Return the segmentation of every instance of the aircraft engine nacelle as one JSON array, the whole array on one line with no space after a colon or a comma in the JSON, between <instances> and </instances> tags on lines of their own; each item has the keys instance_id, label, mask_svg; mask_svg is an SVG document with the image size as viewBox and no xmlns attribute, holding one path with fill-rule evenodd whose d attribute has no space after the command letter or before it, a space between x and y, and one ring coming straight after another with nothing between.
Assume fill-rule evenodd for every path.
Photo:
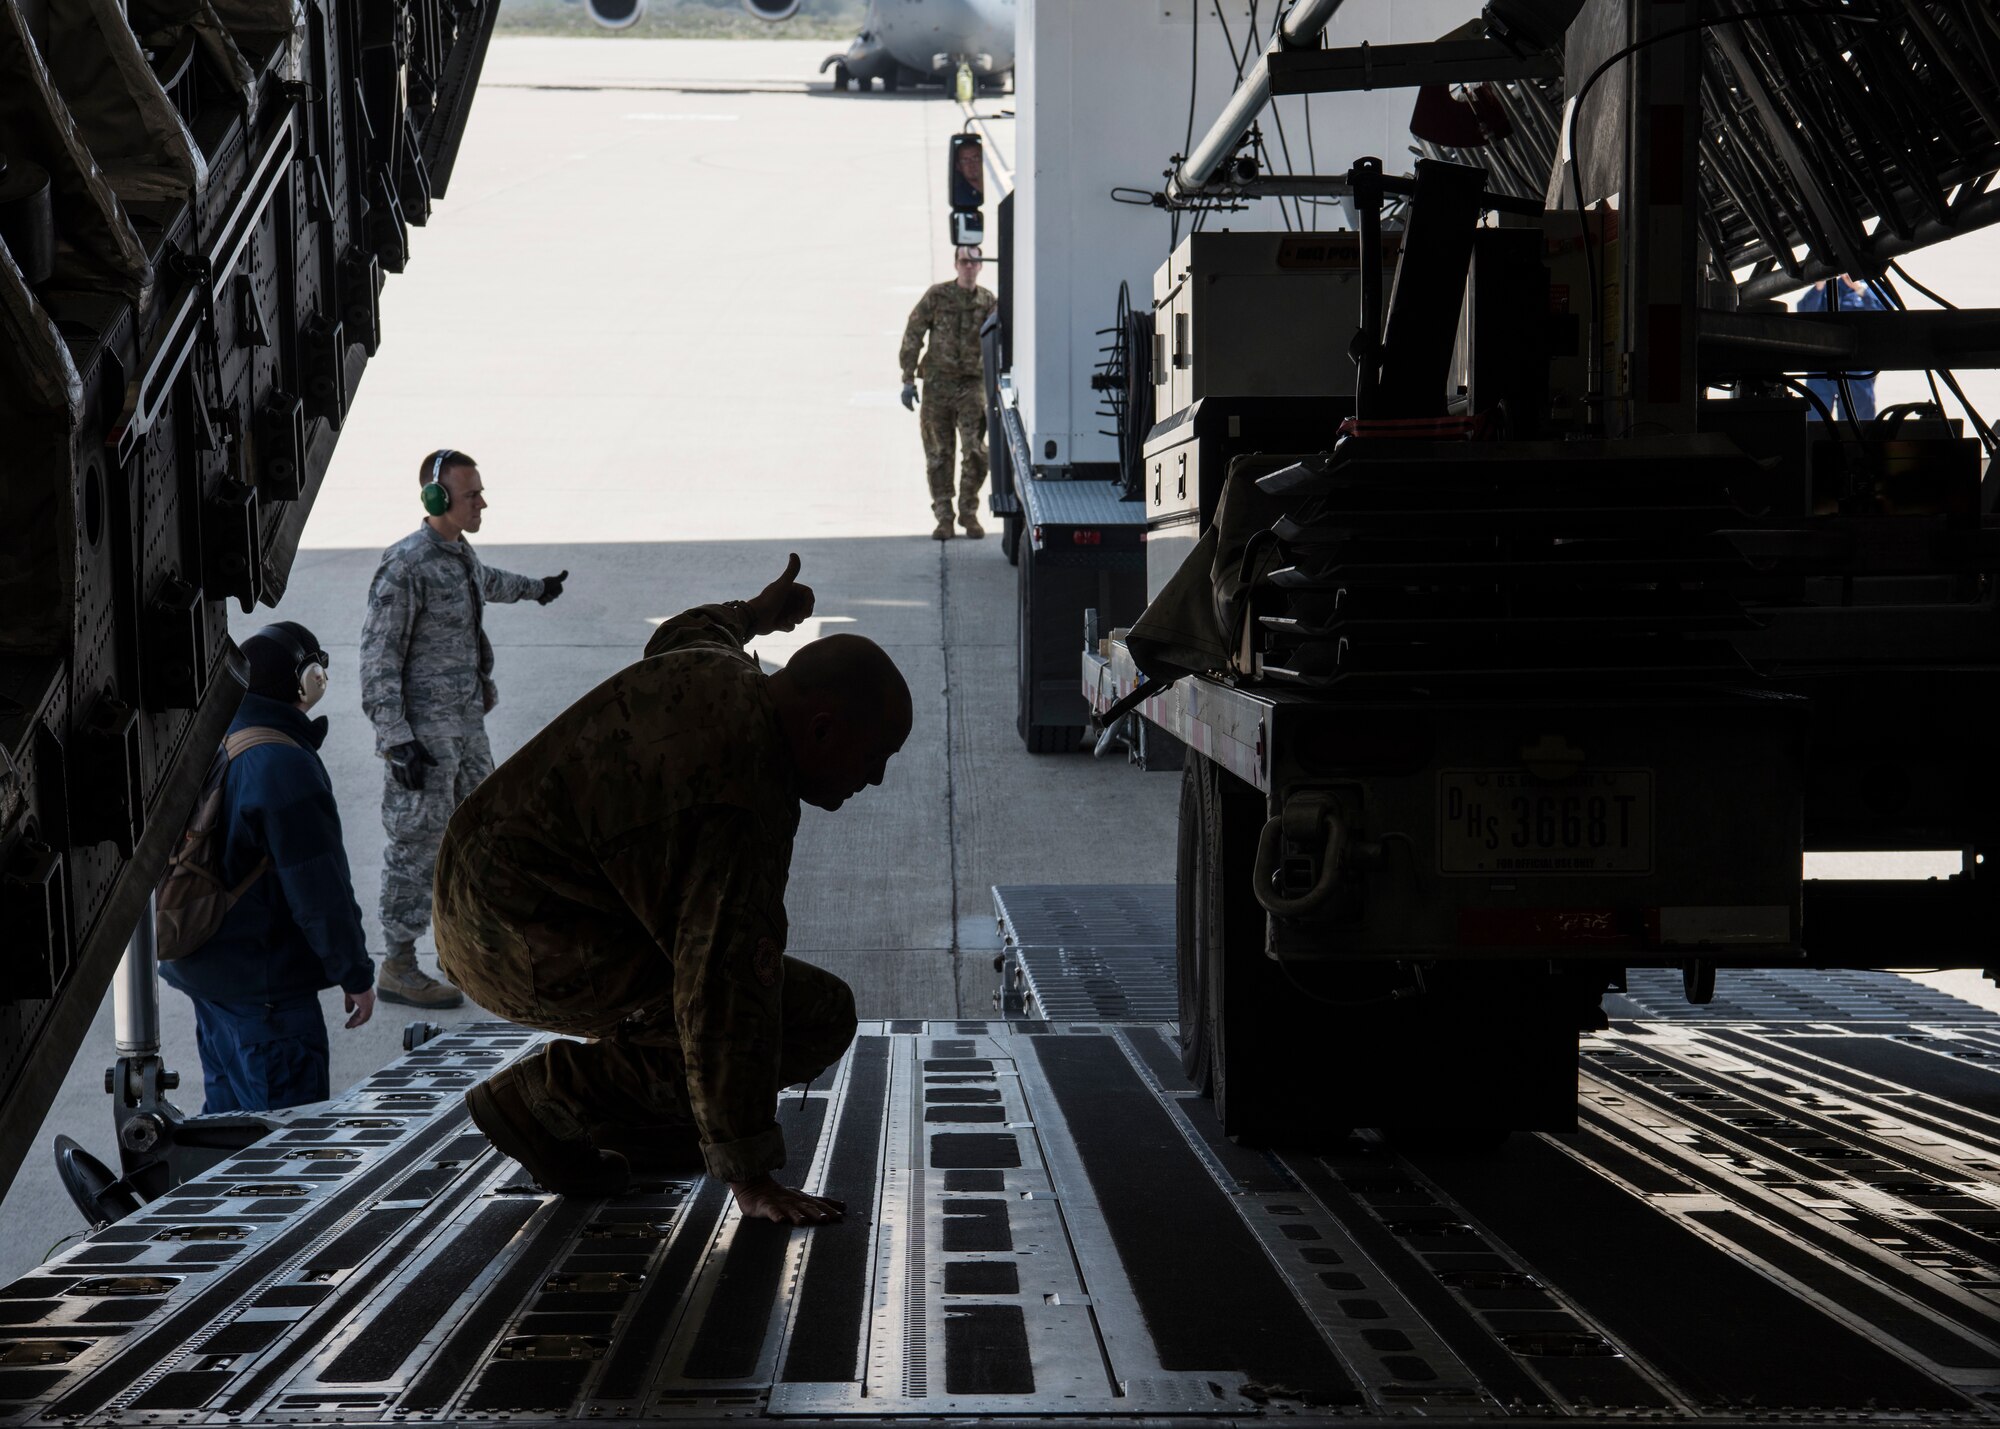
<instances>
[{"instance_id":1,"label":"aircraft engine nacelle","mask_svg":"<svg viewBox=\"0 0 2000 1429\"><path fill-rule=\"evenodd\" d=\"M800 7L800 0L742 0L743 8L751 15L761 20L772 23L784 22L794 16Z\"/></svg>"},{"instance_id":2,"label":"aircraft engine nacelle","mask_svg":"<svg viewBox=\"0 0 2000 1429\"><path fill-rule=\"evenodd\" d=\"M589 18L599 27L611 30L623 30L635 25L645 14L645 0L584 0Z\"/></svg>"}]
</instances>

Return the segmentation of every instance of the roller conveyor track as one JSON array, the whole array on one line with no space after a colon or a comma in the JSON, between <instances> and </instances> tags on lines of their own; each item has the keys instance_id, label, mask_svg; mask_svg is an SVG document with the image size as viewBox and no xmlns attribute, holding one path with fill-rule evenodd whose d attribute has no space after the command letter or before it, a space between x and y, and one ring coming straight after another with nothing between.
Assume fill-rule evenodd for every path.
<instances>
[{"instance_id":1,"label":"roller conveyor track","mask_svg":"<svg viewBox=\"0 0 2000 1429\"><path fill-rule=\"evenodd\" d=\"M2000 1422L2000 1020L1926 993L1912 1021L1854 974L1803 990L1792 1020L1630 1020L1585 1040L1578 1132L1515 1138L1497 1153L1390 1145L1371 1135L1281 1156L1230 1145L1180 1074L1171 1026L1127 1023L867 1023L843 1064L782 1102L793 1177L849 1203L847 1222L808 1233L740 1222L717 1184L660 1176L609 1202L543 1196L464 1121L461 1090L534 1040L500 1023L458 1028L136 1216L80 1243L0 1294L0 1418L13 1423L419 1423L504 1415L531 1424L589 1417L647 1419L1111 1416L1146 1420L1560 1419L1643 1412L1718 1422L1791 1417Z\"/></svg>"},{"instance_id":2,"label":"roller conveyor track","mask_svg":"<svg viewBox=\"0 0 2000 1429\"><path fill-rule=\"evenodd\" d=\"M998 962L1000 985L995 1004L1004 1016L1017 1020L1169 1022L1179 1015L1175 955L1175 887L1168 885L1007 885L993 888L996 919L1005 944Z\"/></svg>"}]
</instances>

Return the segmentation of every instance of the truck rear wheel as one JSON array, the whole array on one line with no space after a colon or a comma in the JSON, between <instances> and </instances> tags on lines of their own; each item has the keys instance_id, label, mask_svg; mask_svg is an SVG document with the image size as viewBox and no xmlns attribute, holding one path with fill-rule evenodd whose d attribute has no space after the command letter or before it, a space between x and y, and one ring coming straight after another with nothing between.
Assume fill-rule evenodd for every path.
<instances>
[{"instance_id":1,"label":"truck rear wheel","mask_svg":"<svg viewBox=\"0 0 2000 1429\"><path fill-rule=\"evenodd\" d=\"M1022 551L1017 573L1017 729L1029 753L1073 753L1084 747L1087 731L1084 726L1038 722L1035 717L1038 713L1037 680L1040 673L1036 662L1035 553L1031 545ZM1078 664L1074 652L1080 645L1080 639L1069 648L1071 665ZM1082 704L1080 696L1074 701L1079 708Z\"/></svg>"},{"instance_id":2,"label":"truck rear wheel","mask_svg":"<svg viewBox=\"0 0 2000 1429\"><path fill-rule=\"evenodd\" d=\"M1082 749L1087 731L1080 727L1072 726L1033 725L1028 727L1025 739L1026 747L1030 753L1073 753Z\"/></svg>"},{"instance_id":3,"label":"truck rear wheel","mask_svg":"<svg viewBox=\"0 0 2000 1429\"><path fill-rule=\"evenodd\" d=\"M1252 1144L1313 1139L1303 1092L1302 1040L1305 1030L1295 999L1287 995L1282 971L1265 956L1265 918L1251 891L1256 835L1265 818L1263 796L1210 759L1190 753L1184 773L1179 846L1182 926L1177 932L1183 1061L1196 1085L1212 1098L1225 1135Z\"/></svg>"}]
</instances>

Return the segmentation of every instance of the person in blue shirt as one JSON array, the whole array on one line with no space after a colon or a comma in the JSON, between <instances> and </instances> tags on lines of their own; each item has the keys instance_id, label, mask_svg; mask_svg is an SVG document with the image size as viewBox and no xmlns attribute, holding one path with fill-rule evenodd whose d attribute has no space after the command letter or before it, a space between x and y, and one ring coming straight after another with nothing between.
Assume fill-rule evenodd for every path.
<instances>
[{"instance_id":1,"label":"person in blue shirt","mask_svg":"<svg viewBox=\"0 0 2000 1429\"><path fill-rule=\"evenodd\" d=\"M1875 371L1840 374L1811 374L1806 379L1806 386L1825 403L1828 411L1852 420L1869 422L1876 414ZM1883 310L1886 306L1871 284L1856 281L1843 273L1836 279L1824 280L1807 289L1798 300L1796 312ZM1809 411L1809 418L1820 419L1819 410Z\"/></svg>"},{"instance_id":2,"label":"person in blue shirt","mask_svg":"<svg viewBox=\"0 0 2000 1429\"><path fill-rule=\"evenodd\" d=\"M205 1082L204 1112L261 1111L300 1105L329 1098L329 1043L317 996L322 988L341 987L350 1029L368 1022L374 1007L374 963L368 954L329 776L317 752L328 722L307 713L325 691L327 658L310 630L292 621L266 627L242 643L251 679L229 732L273 730L285 740L246 747L230 762L224 786L222 877L232 887L268 856L269 864L226 914L215 934L191 955L160 966L164 981L190 996L196 1012L198 1046Z\"/></svg>"}]
</instances>

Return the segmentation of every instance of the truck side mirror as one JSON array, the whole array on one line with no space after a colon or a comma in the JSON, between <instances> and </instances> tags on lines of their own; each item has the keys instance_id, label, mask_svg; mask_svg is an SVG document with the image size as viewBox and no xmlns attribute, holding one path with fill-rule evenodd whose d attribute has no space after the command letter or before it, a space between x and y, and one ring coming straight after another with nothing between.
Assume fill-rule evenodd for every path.
<instances>
[{"instance_id":1,"label":"truck side mirror","mask_svg":"<svg viewBox=\"0 0 2000 1429\"><path fill-rule=\"evenodd\" d=\"M976 135L960 133L951 136L949 153L948 194L951 208L955 211L968 210L976 212L983 207L984 192L983 141Z\"/></svg>"}]
</instances>

